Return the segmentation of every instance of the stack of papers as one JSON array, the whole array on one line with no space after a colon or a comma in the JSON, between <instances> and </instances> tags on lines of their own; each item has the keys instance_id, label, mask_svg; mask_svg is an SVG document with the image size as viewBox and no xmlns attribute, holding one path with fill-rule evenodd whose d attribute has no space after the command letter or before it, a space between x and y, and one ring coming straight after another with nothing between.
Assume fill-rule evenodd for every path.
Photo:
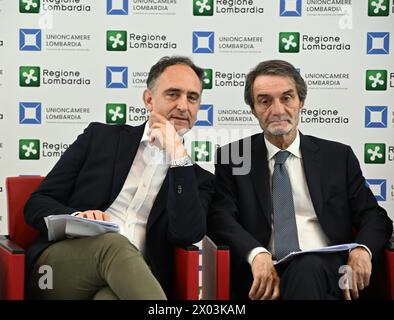
<instances>
[{"instance_id":1,"label":"stack of papers","mask_svg":"<svg viewBox=\"0 0 394 320\"><path fill-rule=\"evenodd\" d=\"M289 261L296 256L301 254L310 253L328 253L341 251L350 250L358 246L361 246L357 243L346 243L348 244L343 244L324 247L312 249L301 251L292 252L283 258L277 261L274 261L274 265Z\"/></svg>"},{"instance_id":2,"label":"stack of papers","mask_svg":"<svg viewBox=\"0 0 394 320\"><path fill-rule=\"evenodd\" d=\"M68 238L82 237L86 237L98 235L109 232L119 233L119 225L117 224L106 221L94 220L78 217L70 215L52 215L44 218L48 231L48 241L55 241L62 240Z\"/></svg>"}]
</instances>

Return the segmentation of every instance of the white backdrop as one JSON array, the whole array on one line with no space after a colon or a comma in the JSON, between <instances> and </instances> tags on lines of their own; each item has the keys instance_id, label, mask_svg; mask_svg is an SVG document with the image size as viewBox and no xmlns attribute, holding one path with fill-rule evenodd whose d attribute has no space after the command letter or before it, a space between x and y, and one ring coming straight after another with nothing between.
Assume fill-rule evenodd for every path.
<instances>
[{"instance_id":1,"label":"white backdrop","mask_svg":"<svg viewBox=\"0 0 394 320\"><path fill-rule=\"evenodd\" d=\"M215 146L261 131L243 100L243 82L246 73L260 61L277 58L287 60L297 67L308 83L309 91L300 125L301 132L350 144L359 158L363 171L380 203L394 219L394 176L393 172L394 150L394 71L392 47L394 23L394 0L215 0L0 0L0 234L7 234L5 195L5 177L17 175L46 175L66 148L91 121L139 124L148 118L141 99L148 68L162 56L177 54L190 56L197 64L206 69L206 84L197 126L188 134L187 145L194 157L203 166L212 171Z\"/></svg>"}]
</instances>

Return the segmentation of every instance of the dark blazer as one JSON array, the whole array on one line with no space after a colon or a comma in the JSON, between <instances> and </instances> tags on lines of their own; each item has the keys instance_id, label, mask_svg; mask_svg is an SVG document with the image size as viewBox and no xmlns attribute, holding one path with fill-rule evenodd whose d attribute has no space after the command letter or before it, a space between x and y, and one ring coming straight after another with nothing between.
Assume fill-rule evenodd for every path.
<instances>
[{"instance_id":1,"label":"dark blazer","mask_svg":"<svg viewBox=\"0 0 394 320\"><path fill-rule=\"evenodd\" d=\"M40 231L40 235L38 239L27 252L27 270L31 270L34 262L43 250L53 243L47 240L47 229L43 218L49 215L66 214L93 209L105 211L117 197L126 179L136 154L144 129L144 125L133 127L126 125L108 125L92 122L63 155L28 201L25 207L25 218L27 223ZM188 167L170 168L152 207L147 223L145 259L168 296L171 294L171 288L173 265L173 252L176 245L188 245L198 242L206 234L206 215L211 197L214 189L212 174L196 165Z\"/></svg>"},{"instance_id":2,"label":"dark blazer","mask_svg":"<svg viewBox=\"0 0 394 320\"><path fill-rule=\"evenodd\" d=\"M231 293L233 298L247 298L253 279L250 266L246 260L247 255L253 248L261 246L267 247L271 234L271 219L272 208L269 172L266 147L263 134L257 134L218 149L215 172L216 180L216 192L212 202L208 218L208 234L215 242L229 245L231 252ZM300 146L307 184L318 220L324 232L332 244L355 242L366 245L371 251L374 259L378 258L392 232L392 224L384 209L380 207L370 189L366 187L359 163L350 147L340 143L300 134ZM250 172L245 175L233 175L233 170L240 166L233 161L225 161L232 152L236 154L238 149L243 150L242 146L246 146L245 150L252 150L243 155L251 164ZM355 239L352 238L352 228L358 231Z\"/></svg>"}]
</instances>

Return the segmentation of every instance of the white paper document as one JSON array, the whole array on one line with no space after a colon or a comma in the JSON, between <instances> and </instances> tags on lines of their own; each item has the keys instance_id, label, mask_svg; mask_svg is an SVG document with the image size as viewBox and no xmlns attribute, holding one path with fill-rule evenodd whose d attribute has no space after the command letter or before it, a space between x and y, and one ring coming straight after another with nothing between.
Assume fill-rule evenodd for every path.
<instances>
[{"instance_id":1,"label":"white paper document","mask_svg":"<svg viewBox=\"0 0 394 320\"><path fill-rule=\"evenodd\" d=\"M289 261L294 257L301 254L310 253L328 253L341 251L350 250L360 245L357 243L346 243L348 244L343 244L324 247L312 249L301 251L292 252L283 258L277 261L274 261L274 265Z\"/></svg>"},{"instance_id":2,"label":"white paper document","mask_svg":"<svg viewBox=\"0 0 394 320\"><path fill-rule=\"evenodd\" d=\"M48 241L56 241L68 238L81 237L86 237L98 235L109 232L119 233L119 225L115 223L107 222L109 221L92 220L84 218L74 216L70 215L52 215L44 218L48 231Z\"/></svg>"}]
</instances>

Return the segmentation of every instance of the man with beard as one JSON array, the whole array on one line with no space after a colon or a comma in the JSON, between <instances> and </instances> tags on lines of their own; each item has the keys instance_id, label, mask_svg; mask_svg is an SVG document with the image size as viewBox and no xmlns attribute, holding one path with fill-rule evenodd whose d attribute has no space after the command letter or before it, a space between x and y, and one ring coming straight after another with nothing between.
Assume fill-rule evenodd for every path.
<instances>
[{"instance_id":1,"label":"man with beard","mask_svg":"<svg viewBox=\"0 0 394 320\"><path fill-rule=\"evenodd\" d=\"M208 234L215 242L229 245L231 260L231 297L237 299L325 299L358 299L360 291L369 285L372 267L382 256L383 249L392 232L392 223L384 209L380 207L370 189L366 187L359 163L350 147L340 143L304 135L297 129L300 111L304 107L307 91L306 84L295 68L287 62L279 60L260 62L247 76L245 86L245 100L258 120L263 132L230 144L218 149L215 170L216 190L208 217ZM291 252L323 247L354 242L359 244L350 251L330 253L310 253L297 255L292 260L274 265L274 261L282 258ZM348 264L348 268L343 286L339 285L341 266ZM238 160L234 156L242 152L243 164L250 163L250 170L242 170Z\"/></svg>"}]
</instances>

